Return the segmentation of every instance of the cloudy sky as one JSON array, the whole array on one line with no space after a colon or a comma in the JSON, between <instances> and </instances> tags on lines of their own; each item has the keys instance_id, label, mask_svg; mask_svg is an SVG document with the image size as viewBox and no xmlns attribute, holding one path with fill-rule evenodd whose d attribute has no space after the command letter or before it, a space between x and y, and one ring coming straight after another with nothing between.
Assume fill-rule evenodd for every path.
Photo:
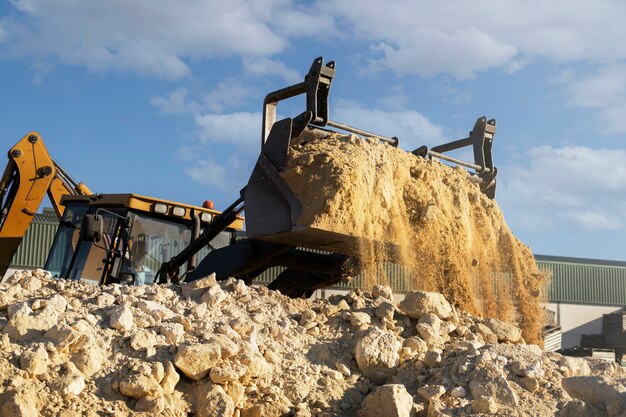
<instances>
[{"instance_id":1,"label":"cloudy sky","mask_svg":"<svg viewBox=\"0 0 626 417\"><path fill-rule=\"evenodd\" d=\"M261 104L266 93L300 81L317 55L338 63L331 93L331 119L399 138L405 150L464 137L480 115L498 119L493 158L500 174L496 196L513 231L538 254L626 260L626 3L620 0L482 1L319 0L315 1L113 0L98 2L83 0L11 0L0 3L0 141L6 150L32 129L41 133L51 153L74 175L99 193L132 192L196 204L210 197L222 209L235 199L246 182L260 148ZM294 100L279 110L289 116L302 112L304 104Z\"/></svg>"}]
</instances>

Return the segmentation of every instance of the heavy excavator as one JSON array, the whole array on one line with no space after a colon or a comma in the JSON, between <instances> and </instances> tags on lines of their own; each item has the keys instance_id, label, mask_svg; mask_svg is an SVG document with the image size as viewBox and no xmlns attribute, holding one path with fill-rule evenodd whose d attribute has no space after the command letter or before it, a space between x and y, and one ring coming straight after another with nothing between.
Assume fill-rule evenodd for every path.
<instances>
[{"instance_id":1,"label":"heavy excavator","mask_svg":"<svg viewBox=\"0 0 626 417\"><path fill-rule=\"evenodd\" d=\"M287 167L290 146L302 136L323 138L327 136L331 128L398 146L399 140L372 133L329 119L329 91L336 72L334 61L324 64L323 57L314 60L303 82L269 93L264 100L260 155L248 182L234 202L221 213L171 202L133 195L65 195L59 203L65 210L45 267L56 276L72 279L84 279L102 284L113 282L136 284L194 281L214 272L218 280L234 277L250 284L269 267L280 266L284 269L268 287L292 297L308 297L317 289L330 286L359 272L358 260L353 252L355 237L299 223L303 207L302 196L298 196L280 177ZM491 150L496 128L495 121L479 117L468 137L428 149L424 145L410 152L420 158L434 158L467 168L467 174L488 197L494 198L497 170L493 165ZM276 120L278 102L305 94L306 110L295 117ZM450 156L446 152L472 146L475 161L471 163ZM242 233L244 207L246 236ZM196 258L203 259L197 266Z\"/></svg>"}]
</instances>

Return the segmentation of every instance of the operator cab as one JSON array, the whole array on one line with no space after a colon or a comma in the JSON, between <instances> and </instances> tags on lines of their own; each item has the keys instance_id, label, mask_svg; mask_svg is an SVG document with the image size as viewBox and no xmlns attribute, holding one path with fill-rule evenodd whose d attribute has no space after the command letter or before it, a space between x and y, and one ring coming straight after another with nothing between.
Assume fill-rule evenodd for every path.
<instances>
[{"instance_id":1,"label":"operator cab","mask_svg":"<svg viewBox=\"0 0 626 417\"><path fill-rule=\"evenodd\" d=\"M130 194L111 194L87 196L64 196L60 204L66 207L44 268L55 277L84 281L101 285L115 283L135 285L154 283L160 267L184 249L219 212L211 209L191 206ZM202 257L214 249L229 245L243 226L243 220L238 218L197 255ZM181 277L195 266L195 260L181 267Z\"/></svg>"}]
</instances>

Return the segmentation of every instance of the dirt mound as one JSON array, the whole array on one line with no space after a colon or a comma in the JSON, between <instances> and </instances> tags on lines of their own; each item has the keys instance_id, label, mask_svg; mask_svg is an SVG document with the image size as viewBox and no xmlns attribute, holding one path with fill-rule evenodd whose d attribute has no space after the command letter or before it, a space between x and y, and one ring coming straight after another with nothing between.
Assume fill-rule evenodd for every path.
<instances>
[{"instance_id":1,"label":"dirt mound","mask_svg":"<svg viewBox=\"0 0 626 417\"><path fill-rule=\"evenodd\" d=\"M530 250L512 235L496 202L486 197L475 183L469 180L465 170L415 156L400 149L372 140L330 134L326 139L300 138L300 142L290 148L289 165L283 178L304 202L304 213L298 223L343 234L361 236L360 258L366 267L365 280L368 289L377 283L385 283L386 276L380 273L380 266L391 260L380 243L390 243L398 246L400 257L392 261L404 265L405 288L440 292L456 305L469 312L487 317L495 317L520 325L527 341L538 342L543 319L540 304L544 280L537 268Z\"/></svg>"},{"instance_id":2,"label":"dirt mound","mask_svg":"<svg viewBox=\"0 0 626 417\"><path fill-rule=\"evenodd\" d=\"M524 345L520 329L497 320L476 318L451 306L440 293L412 292L400 304L392 302L390 287L375 286L371 292L356 292L323 300L289 299L264 287L247 287L242 281L228 280L217 283L212 277L179 286L98 287L80 282L50 279L46 271L18 272L0 287L0 416L22 417L131 416L298 416L455 416L494 413L501 416L549 416L563 409L563 416L616 415L625 412L621 400L623 370L613 364L544 353L535 345ZM599 398L593 393L605 386L612 388Z\"/></svg>"}]
</instances>

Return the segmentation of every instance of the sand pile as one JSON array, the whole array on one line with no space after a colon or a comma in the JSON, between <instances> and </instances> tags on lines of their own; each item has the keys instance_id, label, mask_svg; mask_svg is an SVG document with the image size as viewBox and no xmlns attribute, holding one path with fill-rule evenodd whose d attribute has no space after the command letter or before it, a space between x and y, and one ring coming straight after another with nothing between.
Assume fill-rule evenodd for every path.
<instances>
[{"instance_id":1,"label":"sand pile","mask_svg":"<svg viewBox=\"0 0 626 417\"><path fill-rule=\"evenodd\" d=\"M294 300L262 287L248 287L241 281L229 280L216 283L212 277L178 286L99 287L72 281L52 280L46 271L18 272L0 287L0 417L155 416L348 416L376 417L493 415L508 416L567 416L620 415L625 412L623 371L614 364L543 353L537 346L522 344L521 330L498 320L477 318L454 308L438 293L412 292L400 304L393 303L389 287L375 286L371 293L357 292L324 300Z\"/></svg>"},{"instance_id":2,"label":"sand pile","mask_svg":"<svg viewBox=\"0 0 626 417\"><path fill-rule=\"evenodd\" d=\"M361 238L360 257L366 269L366 288L385 281L385 276L377 272L376 266L390 260L380 246L371 242L387 242L399 246L400 257L393 261L404 264L408 288L442 292L452 303L467 311L487 317L494 317L520 325L527 341L538 342L543 319L539 304L543 282L530 250L512 235L496 202L486 197L461 168L452 168L435 161L424 159L385 144L352 136L329 135L326 139L300 137L300 143L291 147L289 165L283 178L304 202L304 213L297 223Z\"/></svg>"}]
</instances>

